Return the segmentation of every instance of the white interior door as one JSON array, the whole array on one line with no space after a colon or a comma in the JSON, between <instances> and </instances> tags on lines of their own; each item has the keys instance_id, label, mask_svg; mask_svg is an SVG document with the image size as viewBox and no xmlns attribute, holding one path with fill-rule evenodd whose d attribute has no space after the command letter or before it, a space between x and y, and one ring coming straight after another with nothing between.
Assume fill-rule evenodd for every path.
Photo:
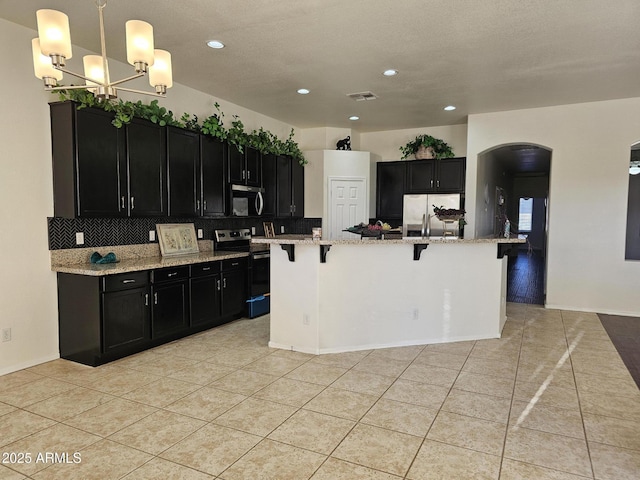
<instances>
[{"instance_id":1,"label":"white interior door","mask_svg":"<svg viewBox=\"0 0 640 480\"><path fill-rule=\"evenodd\" d=\"M361 222L368 223L367 212L368 212L367 199L366 178L329 178L329 207L328 211L329 215L329 239L352 239L356 238L354 234L341 231L347 228L358 224Z\"/></svg>"}]
</instances>

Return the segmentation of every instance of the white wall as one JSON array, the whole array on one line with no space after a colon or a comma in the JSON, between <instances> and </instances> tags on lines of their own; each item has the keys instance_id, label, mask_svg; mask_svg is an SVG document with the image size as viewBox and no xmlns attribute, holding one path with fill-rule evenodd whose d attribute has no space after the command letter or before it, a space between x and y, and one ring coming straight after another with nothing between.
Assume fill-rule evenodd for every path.
<instances>
[{"instance_id":1,"label":"white wall","mask_svg":"<svg viewBox=\"0 0 640 480\"><path fill-rule=\"evenodd\" d=\"M624 253L630 146L640 140L640 98L504 112L469 116L468 133L466 193L469 226L465 231L478 233L482 229L474 214L482 208L483 184L475 185L478 178L478 154L496 146L512 143L531 143L545 146L552 150L549 203L549 240L546 303L548 307L640 316L640 302L637 291L640 280L640 262L624 261Z\"/></svg>"},{"instance_id":2,"label":"white wall","mask_svg":"<svg viewBox=\"0 0 640 480\"><path fill-rule=\"evenodd\" d=\"M8 67L3 68L0 95L0 143L1 147L0 202L0 258L2 265L0 272L0 329L12 328L11 342L0 342L0 375L59 357L57 319L56 276L50 269L50 258L48 250L47 216L53 216L50 125L48 102L57 100L57 97L45 92L41 81L34 76L31 55L31 39L37 36L36 32L0 19L0 55ZM233 114L239 115L247 130L263 127L284 139L288 136L292 126L175 83L165 99L160 99L159 103L173 111L177 119L186 111L202 119L214 113L213 104L218 100L225 115L225 123L230 124ZM130 66L110 60L110 73L114 79L130 75ZM74 46L74 55L68 65L71 70L82 72L81 59L85 51ZM140 79L132 84L132 88L151 89ZM64 84L79 83L65 76ZM130 100L139 99L123 94L121 98ZM151 101L154 97L147 97L142 101Z\"/></svg>"}]
</instances>

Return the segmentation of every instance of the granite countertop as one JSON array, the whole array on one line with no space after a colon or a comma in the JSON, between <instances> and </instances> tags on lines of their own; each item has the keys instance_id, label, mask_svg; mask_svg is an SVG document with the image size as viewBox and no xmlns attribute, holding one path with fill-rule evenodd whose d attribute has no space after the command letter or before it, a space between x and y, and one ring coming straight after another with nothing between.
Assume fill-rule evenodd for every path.
<instances>
[{"instance_id":1,"label":"granite countertop","mask_svg":"<svg viewBox=\"0 0 640 480\"><path fill-rule=\"evenodd\" d=\"M172 267L235 258L247 257L249 252L213 252L211 242L199 242L201 253L168 257L162 257L157 244L102 247L96 248L86 248L51 251L51 270L55 272L94 276L110 275L168 267ZM104 264L90 264L89 259L94 250L103 255L110 251L114 252L119 260L118 263Z\"/></svg>"},{"instance_id":2,"label":"granite countertop","mask_svg":"<svg viewBox=\"0 0 640 480\"><path fill-rule=\"evenodd\" d=\"M510 238L481 238L465 239L438 237L408 237L393 239L374 239L370 238L338 239L331 240L325 239L315 239L308 235L279 235L274 238L258 237L252 237L251 242L257 244L278 244L282 245L286 244L299 245L378 245L382 244L386 245L391 244L451 244L508 243L525 243L526 239Z\"/></svg>"}]
</instances>

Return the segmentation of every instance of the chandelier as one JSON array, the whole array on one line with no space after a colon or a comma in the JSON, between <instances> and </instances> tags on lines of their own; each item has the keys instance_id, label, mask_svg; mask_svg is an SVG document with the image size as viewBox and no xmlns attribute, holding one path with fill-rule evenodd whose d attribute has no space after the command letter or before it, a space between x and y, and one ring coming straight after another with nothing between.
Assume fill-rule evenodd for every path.
<instances>
[{"instance_id":1,"label":"chandelier","mask_svg":"<svg viewBox=\"0 0 640 480\"><path fill-rule=\"evenodd\" d=\"M97 0L96 5L99 11L101 50L101 55L87 55L83 57L84 75L75 73L65 68L65 60L72 58L72 52L68 16L56 10L42 9L36 12L39 37L32 40L34 68L36 77L42 79L46 90L50 91L88 88L98 99L117 99L117 90L162 97L166 97L166 89L172 86L171 54L164 50L154 49L153 28L149 23L138 20L130 20L126 22L126 35L127 61L135 68L135 75L116 81L111 81L109 73L105 42L103 11L107 0ZM121 87L119 86L124 83L148 74L150 85L155 88L155 92L150 92ZM86 81L85 85L75 86L56 86L63 76L63 72Z\"/></svg>"}]
</instances>

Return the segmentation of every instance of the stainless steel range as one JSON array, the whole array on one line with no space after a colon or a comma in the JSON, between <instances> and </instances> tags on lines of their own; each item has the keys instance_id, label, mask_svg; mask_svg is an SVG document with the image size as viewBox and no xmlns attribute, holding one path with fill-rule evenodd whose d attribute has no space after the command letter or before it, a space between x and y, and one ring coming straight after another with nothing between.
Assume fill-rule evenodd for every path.
<instances>
[{"instance_id":1,"label":"stainless steel range","mask_svg":"<svg viewBox=\"0 0 640 480\"><path fill-rule=\"evenodd\" d=\"M250 229L221 229L214 231L214 250L218 252L224 251L241 252L248 252L249 256L247 282L247 288L248 294L246 314L250 319L264 314L269 313L270 271L270 251L266 250L252 251L251 244L251 233Z\"/></svg>"}]
</instances>

